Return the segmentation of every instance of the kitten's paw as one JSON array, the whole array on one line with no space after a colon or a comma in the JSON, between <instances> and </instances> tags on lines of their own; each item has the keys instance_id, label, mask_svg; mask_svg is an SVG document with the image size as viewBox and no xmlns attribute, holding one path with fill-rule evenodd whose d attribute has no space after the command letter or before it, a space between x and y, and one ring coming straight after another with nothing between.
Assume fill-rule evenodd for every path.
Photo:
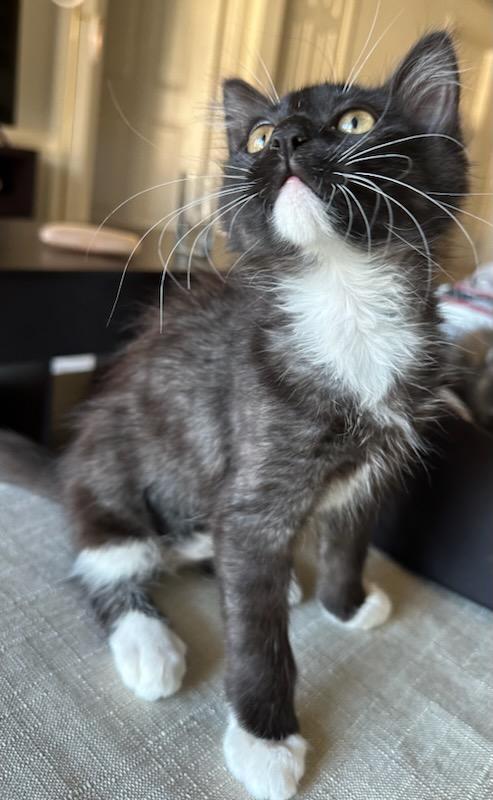
<instances>
[{"instance_id":1,"label":"kitten's paw","mask_svg":"<svg viewBox=\"0 0 493 800\"><path fill-rule=\"evenodd\" d=\"M148 616L138 611L130 611L118 621L114 631L109 638L109 643L117 669L124 684L141 699L152 701L172 695L180 688L186 667L185 658L186 646L168 627L163 621Z\"/></svg>"},{"instance_id":2,"label":"kitten's paw","mask_svg":"<svg viewBox=\"0 0 493 800\"><path fill-rule=\"evenodd\" d=\"M227 765L234 777L243 784L254 800L288 800L296 794L298 784L304 772L307 743L300 735L294 734L282 741L259 739L241 728L235 718L231 716L224 740L224 752Z\"/></svg>"},{"instance_id":3,"label":"kitten's paw","mask_svg":"<svg viewBox=\"0 0 493 800\"><path fill-rule=\"evenodd\" d=\"M303 599L303 593L302 588L299 582L296 574L294 570L292 570L291 575L288 593L288 603L290 607L295 606L301 603Z\"/></svg>"},{"instance_id":4,"label":"kitten's paw","mask_svg":"<svg viewBox=\"0 0 493 800\"><path fill-rule=\"evenodd\" d=\"M330 618L346 628L362 630L369 630L384 624L390 616L392 611L392 604L390 599L386 593L375 584L371 583L366 587L367 593L365 600L352 617L346 620L342 620L331 613L326 609L324 609Z\"/></svg>"}]
</instances>

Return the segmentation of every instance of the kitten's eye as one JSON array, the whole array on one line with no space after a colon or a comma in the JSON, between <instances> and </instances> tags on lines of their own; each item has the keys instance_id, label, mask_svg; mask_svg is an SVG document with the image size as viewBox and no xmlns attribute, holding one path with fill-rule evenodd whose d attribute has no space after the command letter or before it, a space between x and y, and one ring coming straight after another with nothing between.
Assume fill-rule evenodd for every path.
<instances>
[{"instance_id":1,"label":"kitten's eye","mask_svg":"<svg viewBox=\"0 0 493 800\"><path fill-rule=\"evenodd\" d=\"M367 132L375 125L375 118L368 111L361 109L355 109L347 112L342 115L337 124L337 129L345 133L352 134L362 134Z\"/></svg>"},{"instance_id":2,"label":"kitten's eye","mask_svg":"<svg viewBox=\"0 0 493 800\"><path fill-rule=\"evenodd\" d=\"M249 135L247 143L247 151L252 154L259 152L265 148L271 138L274 128L273 124L263 123L253 128Z\"/></svg>"}]
</instances>

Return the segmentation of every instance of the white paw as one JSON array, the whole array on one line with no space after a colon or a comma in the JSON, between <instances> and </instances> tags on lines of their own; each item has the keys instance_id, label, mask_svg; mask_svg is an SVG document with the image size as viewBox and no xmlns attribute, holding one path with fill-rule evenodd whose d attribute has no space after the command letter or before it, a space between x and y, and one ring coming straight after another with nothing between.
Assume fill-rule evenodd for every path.
<instances>
[{"instance_id":1,"label":"white paw","mask_svg":"<svg viewBox=\"0 0 493 800\"><path fill-rule=\"evenodd\" d=\"M335 622L349 629L368 630L379 626L385 623L391 615L392 609L392 604L390 599L386 593L375 584L371 583L366 586L367 594L366 599L350 620L344 621L329 612L324 608L325 613Z\"/></svg>"},{"instance_id":2,"label":"white paw","mask_svg":"<svg viewBox=\"0 0 493 800\"><path fill-rule=\"evenodd\" d=\"M303 593L302 589L295 572L292 570L291 575L288 593L288 602L289 606L295 606L301 603L303 599Z\"/></svg>"},{"instance_id":3,"label":"white paw","mask_svg":"<svg viewBox=\"0 0 493 800\"><path fill-rule=\"evenodd\" d=\"M224 740L224 752L227 765L234 777L243 784L249 793L257 800L287 800L296 794L298 784L304 772L307 743L300 735L294 734L282 741L268 740L257 738L240 727L233 715L230 719Z\"/></svg>"},{"instance_id":4,"label":"white paw","mask_svg":"<svg viewBox=\"0 0 493 800\"><path fill-rule=\"evenodd\" d=\"M138 611L130 611L119 620L109 639L109 643L117 669L124 684L140 698L151 701L170 696L180 688L186 667L185 659L186 645L168 627L163 621L148 616Z\"/></svg>"}]
</instances>

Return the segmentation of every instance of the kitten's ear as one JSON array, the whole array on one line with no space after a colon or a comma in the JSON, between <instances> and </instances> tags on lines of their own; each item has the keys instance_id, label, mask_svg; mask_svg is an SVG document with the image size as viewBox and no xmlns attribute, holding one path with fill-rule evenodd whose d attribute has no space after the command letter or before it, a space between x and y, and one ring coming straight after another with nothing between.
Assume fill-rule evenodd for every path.
<instances>
[{"instance_id":1,"label":"kitten's ear","mask_svg":"<svg viewBox=\"0 0 493 800\"><path fill-rule=\"evenodd\" d=\"M411 50L395 72L389 83L392 92L399 96L407 113L416 120L419 127L429 132L453 132L459 125L459 115L458 111L460 94L458 64L452 39L446 31L431 33L423 37Z\"/></svg>"},{"instance_id":2,"label":"kitten's ear","mask_svg":"<svg viewBox=\"0 0 493 800\"><path fill-rule=\"evenodd\" d=\"M223 102L226 128L230 153L236 151L250 129L251 122L256 118L265 117L271 108L271 104L267 98L253 87L241 79L230 79L223 82Z\"/></svg>"}]
</instances>

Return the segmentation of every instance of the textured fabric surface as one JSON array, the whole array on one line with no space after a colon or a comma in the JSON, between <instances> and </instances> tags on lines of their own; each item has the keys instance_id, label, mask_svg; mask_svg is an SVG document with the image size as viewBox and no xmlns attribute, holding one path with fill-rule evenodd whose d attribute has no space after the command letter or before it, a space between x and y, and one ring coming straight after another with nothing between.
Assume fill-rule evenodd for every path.
<instances>
[{"instance_id":1,"label":"textured fabric surface","mask_svg":"<svg viewBox=\"0 0 493 800\"><path fill-rule=\"evenodd\" d=\"M217 587L213 579L195 574L170 579L158 597L188 648L188 673L181 693L152 705L136 699L117 680L104 640L67 575L71 557L69 537L59 508L16 488L0 485L0 797L5 800L244 800L247 796L223 765L221 742L226 716L222 686L221 626ZM412 576L374 553L368 571L392 596L396 610L388 625L372 633L344 631L325 619L315 601L308 599L292 613L292 640L300 672L298 703L303 732L311 744L306 771L298 797L313 800L491 800L492 705L493 615L488 611ZM313 577L306 567L302 579L309 592Z\"/></svg>"}]
</instances>

